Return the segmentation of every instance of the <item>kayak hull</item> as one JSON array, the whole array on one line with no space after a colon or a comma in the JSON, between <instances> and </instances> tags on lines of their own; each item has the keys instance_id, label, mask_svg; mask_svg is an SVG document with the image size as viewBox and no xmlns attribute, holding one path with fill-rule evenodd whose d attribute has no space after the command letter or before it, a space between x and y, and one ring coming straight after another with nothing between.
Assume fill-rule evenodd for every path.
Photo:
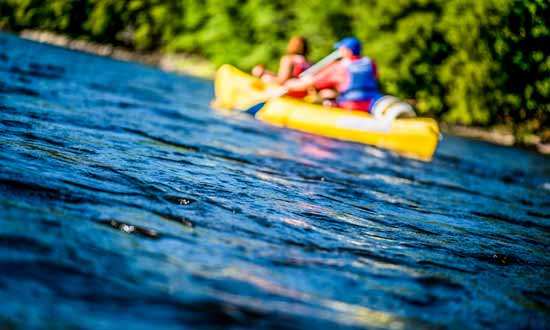
<instances>
[{"instance_id":1,"label":"kayak hull","mask_svg":"<svg viewBox=\"0 0 550 330\"><path fill-rule=\"evenodd\" d=\"M346 141L351 141L375 146L391 150L405 156L426 161L430 161L437 147L439 137L439 130L437 122L430 118L408 118L389 120L376 119L371 115L365 112L326 107L305 102L301 100L287 97L277 97L267 101L255 115L257 119L277 126L284 127ZM278 90L279 86L274 84L268 84L229 65L224 65L217 71L215 81L215 97L214 106L234 110L245 110L265 100L265 96L274 90Z\"/></svg>"}]
</instances>

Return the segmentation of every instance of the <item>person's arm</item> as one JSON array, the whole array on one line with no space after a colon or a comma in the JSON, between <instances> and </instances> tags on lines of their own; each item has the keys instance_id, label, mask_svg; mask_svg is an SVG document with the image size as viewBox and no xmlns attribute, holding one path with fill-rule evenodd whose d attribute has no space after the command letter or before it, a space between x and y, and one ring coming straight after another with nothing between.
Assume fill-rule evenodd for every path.
<instances>
[{"instance_id":1,"label":"person's arm","mask_svg":"<svg viewBox=\"0 0 550 330\"><path fill-rule=\"evenodd\" d=\"M276 82L280 84L283 84L292 77L293 65L291 58L286 55L281 58L277 75Z\"/></svg>"},{"instance_id":2,"label":"person's arm","mask_svg":"<svg viewBox=\"0 0 550 330\"><path fill-rule=\"evenodd\" d=\"M291 79L287 80L284 84L285 87L291 91L304 91L311 86L313 86L314 81L314 77L312 76L308 76L300 79Z\"/></svg>"},{"instance_id":3,"label":"person's arm","mask_svg":"<svg viewBox=\"0 0 550 330\"><path fill-rule=\"evenodd\" d=\"M299 79L291 79L286 82L285 85L289 90L296 91L304 91L309 87L313 86L318 89L331 88L337 88L341 84L340 80L344 77L343 66L336 62L323 69L316 74Z\"/></svg>"},{"instance_id":4,"label":"person's arm","mask_svg":"<svg viewBox=\"0 0 550 330\"><path fill-rule=\"evenodd\" d=\"M346 73L343 66L340 62L335 62L319 72L314 76L314 87L319 90L324 89L330 88L339 89L343 82L342 81L345 77Z\"/></svg>"}]
</instances>

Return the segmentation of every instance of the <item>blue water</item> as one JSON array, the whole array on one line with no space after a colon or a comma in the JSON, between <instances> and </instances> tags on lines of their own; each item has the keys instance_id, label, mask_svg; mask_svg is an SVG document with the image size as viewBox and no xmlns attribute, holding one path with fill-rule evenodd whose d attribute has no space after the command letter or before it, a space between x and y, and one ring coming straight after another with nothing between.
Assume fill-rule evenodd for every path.
<instances>
[{"instance_id":1,"label":"blue water","mask_svg":"<svg viewBox=\"0 0 550 330\"><path fill-rule=\"evenodd\" d=\"M116 61L26 41L0 33L0 329L10 329L348 329L541 329L550 327L550 159L530 152L445 136L431 164L414 161L383 150L272 127L244 115L213 111L208 105L214 95L211 81L164 73L150 67Z\"/></svg>"}]
</instances>

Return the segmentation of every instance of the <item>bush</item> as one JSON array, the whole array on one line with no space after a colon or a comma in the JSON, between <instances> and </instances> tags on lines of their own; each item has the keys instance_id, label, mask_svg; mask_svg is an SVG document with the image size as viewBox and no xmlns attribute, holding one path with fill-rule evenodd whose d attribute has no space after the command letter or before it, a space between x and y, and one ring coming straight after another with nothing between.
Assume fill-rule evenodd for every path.
<instances>
[{"instance_id":1,"label":"bush","mask_svg":"<svg viewBox=\"0 0 550 330\"><path fill-rule=\"evenodd\" d=\"M513 126L517 132L539 132L550 126L550 6L547 0L410 0L388 1L360 0L309 1L271 0L81 0L4 0L0 5L0 27L16 30L27 28L46 29L97 41L122 45L138 50L161 50L167 52L185 52L201 54L217 64L230 63L249 70L255 63L265 63L274 69L289 37L298 33L308 38L312 47L311 57L316 60L331 52L333 43L344 36L355 35L364 42L364 53L378 61L381 77L381 85L385 92L413 101L421 114L436 116L446 122L489 126L501 124Z\"/></svg>"}]
</instances>

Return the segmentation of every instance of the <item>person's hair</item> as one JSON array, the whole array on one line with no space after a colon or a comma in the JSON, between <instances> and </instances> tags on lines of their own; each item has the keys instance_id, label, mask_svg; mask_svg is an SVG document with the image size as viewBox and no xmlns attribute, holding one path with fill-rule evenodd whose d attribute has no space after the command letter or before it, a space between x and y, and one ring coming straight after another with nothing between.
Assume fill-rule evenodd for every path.
<instances>
[{"instance_id":1,"label":"person's hair","mask_svg":"<svg viewBox=\"0 0 550 330\"><path fill-rule=\"evenodd\" d=\"M308 50L307 43L306 39L304 37L300 36L295 36L290 39L288 44L287 47L287 53L293 55L306 55Z\"/></svg>"}]
</instances>

